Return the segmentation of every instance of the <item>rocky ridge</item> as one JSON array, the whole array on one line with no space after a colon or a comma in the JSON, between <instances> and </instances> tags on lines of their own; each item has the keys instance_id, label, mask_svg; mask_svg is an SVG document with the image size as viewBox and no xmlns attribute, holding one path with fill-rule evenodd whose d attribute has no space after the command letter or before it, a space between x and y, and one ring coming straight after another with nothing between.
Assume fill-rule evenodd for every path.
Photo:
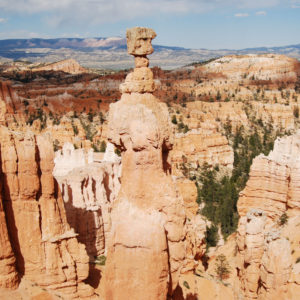
<instances>
[{"instance_id":1,"label":"rocky ridge","mask_svg":"<svg viewBox=\"0 0 300 300\"><path fill-rule=\"evenodd\" d=\"M78 62L73 59L67 59L55 63L47 64L44 66L31 68L33 72L44 71L62 71L66 73L74 74L78 74L87 72L87 70L81 66Z\"/></svg>"},{"instance_id":2,"label":"rocky ridge","mask_svg":"<svg viewBox=\"0 0 300 300\"><path fill-rule=\"evenodd\" d=\"M5 70L7 72L18 71L22 71L24 72L29 71L33 72L50 71L60 71L71 74L78 74L85 73L89 72L76 61L77 60L71 59L65 59L60 61L51 63L37 64L39 63L32 64L18 63L12 64L14 65L10 67Z\"/></svg>"}]
</instances>

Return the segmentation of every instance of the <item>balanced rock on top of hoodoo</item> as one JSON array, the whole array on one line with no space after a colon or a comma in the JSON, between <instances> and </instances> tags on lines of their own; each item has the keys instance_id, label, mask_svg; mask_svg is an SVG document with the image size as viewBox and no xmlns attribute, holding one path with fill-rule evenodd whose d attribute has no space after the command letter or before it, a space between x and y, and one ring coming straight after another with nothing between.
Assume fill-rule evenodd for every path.
<instances>
[{"instance_id":1,"label":"balanced rock on top of hoodoo","mask_svg":"<svg viewBox=\"0 0 300 300\"><path fill-rule=\"evenodd\" d=\"M148 68L149 64L149 60L147 57L148 54L152 54L154 50L151 44L152 39L156 38L156 33L152 29L140 27L135 27L127 30L127 37L128 53L135 57L135 68L133 72L127 75L124 83L120 85L120 89L121 93L150 93L154 92L155 88L152 71Z\"/></svg>"},{"instance_id":2,"label":"balanced rock on top of hoodoo","mask_svg":"<svg viewBox=\"0 0 300 300\"><path fill-rule=\"evenodd\" d=\"M112 206L111 218L112 222L112 229L111 238L108 242L107 258L104 276L105 284L105 299L116 300L128 299L159 300L167 300L167 294L172 295L178 285L180 275L194 268L194 257L197 253L191 249L192 245L202 245L202 241L189 242L189 238L198 238L186 233L190 229L186 224L186 218L183 200L174 183L170 171L170 163L168 159L168 153L172 147L172 134L168 109L165 103L160 102L152 94L155 88L152 71L144 65L147 61L146 54L152 52L151 39L156 36L153 30L138 27L127 31L127 37L129 53L145 61L135 60L136 67L121 86L122 96L120 101L110 105L108 121L108 138L122 153L122 170L120 191ZM200 240L205 236L199 235Z\"/></svg>"},{"instance_id":3,"label":"balanced rock on top of hoodoo","mask_svg":"<svg viewBox=\"0 0 300 300\"><path fill-rule=\"evenodd\" d=\"M126 33L127 41L128 53L135 56L145 56L153 53L154 51L153 46L152 48L151 42L156 36L156 35L155 31L149 28L139 27L133 27L135 28L128 29Z\"/></svg>"}]
</instances>

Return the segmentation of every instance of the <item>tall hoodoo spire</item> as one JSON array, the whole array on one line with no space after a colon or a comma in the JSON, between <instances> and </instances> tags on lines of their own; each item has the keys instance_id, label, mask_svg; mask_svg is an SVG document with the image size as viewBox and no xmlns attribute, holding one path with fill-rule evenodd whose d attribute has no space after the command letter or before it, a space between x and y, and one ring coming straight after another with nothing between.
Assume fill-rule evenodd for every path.
<instances>
[{"instance_id":1,"label":"tall hoodoo spire","mask_svg":"<svg viewBox=\"0 0 300 300\"><path fill-rule=\"evenodd\" d=\"M180 274L185 270L190 269L186 262L187 252L186 217L182 198L179 194L168 170L168 153L172 146L172 138L170 118L166 104L157 100L153 93L155 86L147 55L153 52L151 41L156 35L152 29L137 27L127 30L128 53L135 57L135 68L132 73L128 74L125 81L120 87L122 94L121 100L110 105L108 121L108 138L122 153L122 165L121 188L117 198L113 205L111 217L112 223L112 230L111 239L108 243L107 261L104 275L105 281L105 299L116 300L138 299L149 300L166 300L167 294L172 295L179 281Z\"/></svg>"}]
</instances>

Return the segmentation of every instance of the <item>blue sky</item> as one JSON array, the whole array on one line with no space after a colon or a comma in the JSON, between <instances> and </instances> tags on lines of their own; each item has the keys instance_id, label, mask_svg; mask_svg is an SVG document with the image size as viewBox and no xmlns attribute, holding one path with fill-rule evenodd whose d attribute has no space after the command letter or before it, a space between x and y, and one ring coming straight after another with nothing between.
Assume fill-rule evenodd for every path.
<instances>
[{"instance_id":1,"label":"blue sky","mask_svg":"<svg viewBox=\"0 0 300 300\"><path fill-rule=\"evenodd\" d=\"M268 46L280 46L300 43L300 0L0 0L0 39L40 37L44 38L65 37L96 37L125 36L126 28L137 26L146 26L152 28L158 33L154 43L169 46L179 46L188 48L229 49L240 49L249 47Z\"/></svg>"}]
</instances>

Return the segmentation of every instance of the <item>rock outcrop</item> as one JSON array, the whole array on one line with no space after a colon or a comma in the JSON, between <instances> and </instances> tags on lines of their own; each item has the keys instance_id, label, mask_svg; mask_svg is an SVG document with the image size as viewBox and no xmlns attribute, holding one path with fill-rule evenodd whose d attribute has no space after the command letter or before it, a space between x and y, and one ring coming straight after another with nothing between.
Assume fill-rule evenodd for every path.
<instances>
[{"instance_id":1,"label":"rock outcrop","mask_svg":"<svg viewBox=\"0 0 300 300\"><path fill-rule=\"evenodd\" d=\"M3 208L2 199L2 180L0 183L0 189L1 193L0 198L0 288L4 288L11 289L18 287L18 274L15 267L15 262L16 262L15 258L8 233L6 220L5 217L5 212Z\"/></svg>"},{"instance_id":2,"label":"rock outcrop","mask_svg":"<svg viewBox=\"0 0 300 300\"><path fill-rule=\"evenodd\" d=\"M183 202L170 175L170 166L168 160L168 153L172 146L170 121L167 106L156 99L152 94L154 87L152 71L148 67L148 60L146 55L153 52L151 41L155 36L153 30L145 28L133 28L127 31L128 51L135 56L136 67L133 72L129 74L120 88L123 93L121 100L110 106L108 123L109 129L108 138L122 153L122 165L121 188L112 209L112 234L108 247L108 252L104 277L105 281L105 299L166 299L168 292L171 296L178 284L180 273L185 271L187 253L186 248L188 244L185 239L187 237L185 224L186 220Z\"/></svg>"},{"instance_id":3,"label":"rock outcrop","mask_svg":"<svg viewBox=\"0 0 300 300\"><path fill-rule=\"evenodd\" d=\"M238 211L241 217L245 215L250 208L259 208L266 212L268 218L272 221L276 221L285 211L290 215L295 215L299 214L300 206L299 196L300 184L299 178L300 168L300 162L299 158L300 148L300 132L298 131L295 135L279 138L275 142L274 149L268 156L260 155L253 160L250 172L250 177L245 188L241 193L238 203Z\"/></svg>"},{"instance_id":4,"label":"rock outcrop","mask_svg":"<svg viewBox=\"0 0 300 300\"><path fill-rule=\"evenodd\" d=\"M0 125L7 126L11 128L16 128L17 124L20 120L24 125L25 123L24 115L23 115L19 110L17 114L17 111L20 107L21 102L18 96L12 86L11 87L11 82L7 81L0 81Z\"/></svg>"},{"instance_id":5,"label":"rock outcrop","mask_svg":"<svg viewBox=\"0 0 300 300\"><path fill-rule=\"evenodd\" d=\"M295 121L293 113L293 106L286 105L277 103L278 104L265 103L265 104L257 102L252 102L253 109L255 112L257 119L261 119L264 124L271 124L274 128L287 130L286 131L295 129Z\"/></svg>"},{"instance_id":6,"label":"rock outcrop","mask_svg":"<svg viewBox=\"0 0 300 300\"><path fill-rule=\"evenodd\" d=\"M231 170L233 167L234 156L232 148L229 146L228 141L226 137L217 132L208 132L200 129L191 131L185 134L177 134L175 138L174 144L174 148L171 153L171 157L173 168L173 174L177 175L176 174L176 169L180 169L181 163L186 163L191 164L192 167L196 168L206 163L211 166L217 165L226 167Z\"/></svg>"},{"instance_id":7,"label":"rock outcrop","mask_svg":"<svg viewBox=\"0 0 300 300\"><path fill-rule=\"evenodd\" d=\"M109 238L111 226L111 218L110 214L112 205L115 200L120 188L121 159L114 153L112 144L108 144L104 158L99 161L94 159L92 150L86 151L82 149L75 150L72 144L66 143L62 149L56 153L55 162L55 167L53 173L59 184L65 204L66 213L68 222L78 235L77 238L79 242L85 244L87 252L92 257L100 256L106 252L106 242Z\"/></svg>"},{"instance_id":8,"label":"rock outcrop","mask_svg":"<svg viewBox=\"0 0 300 300\"><path fill-rule=\"evenodd\" d=\"M247 216L242 217L239 224L237 244L238 246L238 264L237 262L238 275L240 279L241 289L243 291L244 299L287 299L288 284L292 269L292 260L290 242L285 238L280 236L280 230L266 231L265 227L266 223L266 216L262 210L253 209L248 212ZM292 297L291 299L296 299Z\"/></svg>"},{"instance_id":9,"label":"rock outcrop","mask_svg":"<svg viewBox=\"0 0 300 300\"><path fill-rule=\"evenodd\" d=\"M44 66L32 68L32 71L62 71L66 73L74 74L78 74L87 72L87 70L81 66L80 65L78 62L73 59L67 59L57 62L48 64Z\"/></svg>"},{"instance_id":10,"label":"rock outcrop","mask_svg":"<svg viewBox=\"0 0 300 300\"><path fill-rule=\"evenodd\" d=\"M3 102L4 101L6 108L5 112L10 113L14 113L16 109L16 105L20 102L17 95L16 94L11 85L10 82L6 81L7 82L0 81L0 98Z\"/></svg>"},{"instance_id":11,"label":"rock outcrop","mask_svg":"<svg viewBox=\"0 0 300 300\"><path fill-rule=\"evenodd\" d=\"M2 188L2 199L8 232L9 241L5 232L5 223L1 223L2 228L1 239L6 241L6 250L1 256L1 265L6 264L6 272L11 274L10 283L16 280L13 274L13 260L8 242L10 241L16 261L16 269L20 275L42 287L59 293L68 298L83 297L93 297L93 289L83 283L89 273L88 258L84 245L78 243L76 238L77 234L69 227L62 199L57 184L52 175L54 154L52 144L46 136L36 136L29 132L25 133L13 132L4 127L0 127L0 134L2 170L1 174Z\"/></svg>"},{"instance_id":12,"label":"rock outcrop","mask_svg":"<svg viewBox=\"0 0 300 300\"><path fill-rule=\"evenodd\" d=\"M230 102L211 102L195 101L187 104L187 107L190 112L191 119L197 118L200 126L200 128L206 129L218 128L220 125L216 121L220 122L225 124L229 122L232 128L232 131L235 132L237 128L241 126L248 127L249 123L245 110L242 103L232 101ZM215 123L214 127L211 125Z\"/></svg>"},{"instance_id":13,"label":"rock outcrop","mask_svg":"<svg viewBox=\"0 0 300 300\"><path fill-rule=\"evenodd\" d=\"M263 211L253 209L245 216L240 219L238 230L237 244L238 250L238 261L237 265L238 271L238 275L240 279L241 289L246 299L253 299L257 298L257 292L259 287L260 271L261 261L264 251L264 233L266 217Z\"/></svg>"},{"instance_id":14,"label":"rock outcrop","mask_svg":"<svg viewBox=\"0 0 300 300\"><path fill-rule=\"evenodd\" d=\"M300 290L298 264L300 235L299 234L299 199L298 194L299 186L300 162L299 158L300 148L300 132L298 131L295 135L279 138L275 142L274 149L268 156L260 155L254 159L246 187L241 193L237 206L241 217L239 222L237 244L238 248L237 262L238 276L240 280L240 288L245 299L298 299Z\"/></svg>"},{"instance_id":15,"label":"rock outcrop","mask_svg":"<svg viewBox=\"0 0 300 300\"><path fill-rule=\"evenodd\" d=\"M283 55L269 54L255 55L257 54L249 54L247 55L239 55L241 56L233 55L225 56L211 62L203 67L204 72L219 73L226 74L227 79L236 80L240 80L244 78L251 78L254 76L254 80L270 80L275 81L279 80L286 81L297 81L297 70L298 62L294 59Z\"/></svg>"}]
</instances>

